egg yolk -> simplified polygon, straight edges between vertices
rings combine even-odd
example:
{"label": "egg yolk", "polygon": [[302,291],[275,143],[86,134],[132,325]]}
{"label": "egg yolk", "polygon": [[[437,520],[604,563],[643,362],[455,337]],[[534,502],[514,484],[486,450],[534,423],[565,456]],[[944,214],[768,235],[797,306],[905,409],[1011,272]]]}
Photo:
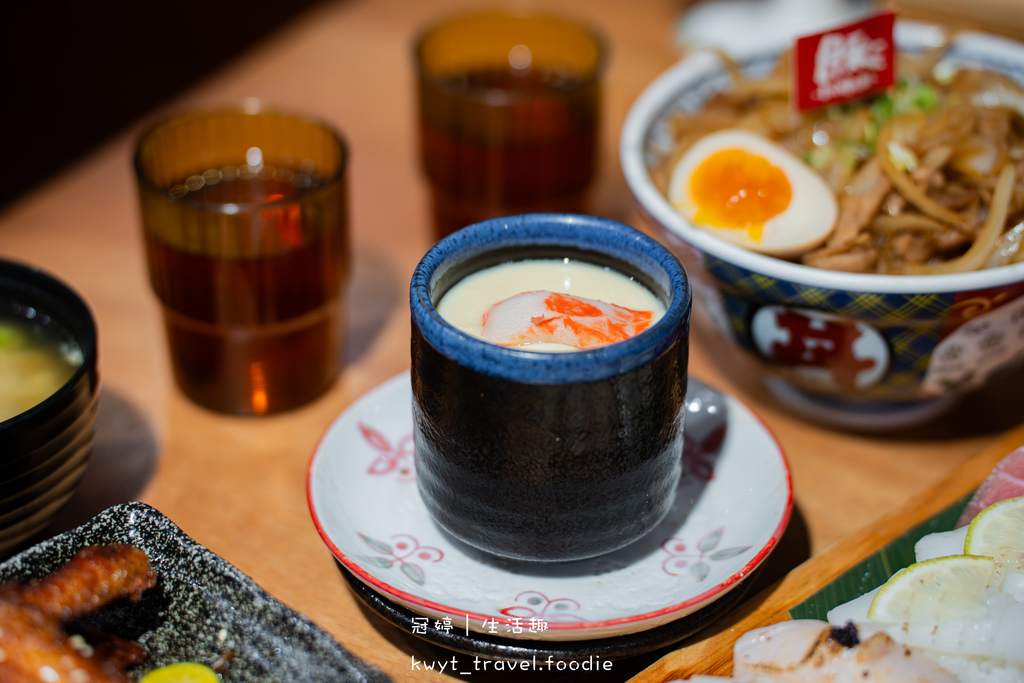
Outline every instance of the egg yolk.
{"label": "egg yolk", "polygon": [[750,239],[760,240],[765,222],[787,209],[792,197],[792,189],[786,174],[763,157],[741,149],[725,149],[710,155],[694,169],[690,182],[690,193],[697,207],[694,219],[697,223],[719,228],[746,230]]}

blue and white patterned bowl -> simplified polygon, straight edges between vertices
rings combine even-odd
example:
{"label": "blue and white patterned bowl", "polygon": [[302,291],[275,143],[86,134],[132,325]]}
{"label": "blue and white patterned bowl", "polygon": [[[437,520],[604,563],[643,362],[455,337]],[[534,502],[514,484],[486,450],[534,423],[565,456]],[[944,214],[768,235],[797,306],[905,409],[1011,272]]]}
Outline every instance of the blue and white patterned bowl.
{"label": "blue and white patterned bowl", "polygon": [[[644,217],[682,261],[692,279],[696,302],[731,346],[759,360],[767,387],[799,413],[838,426],[860,429],[898,428],[933,417],[953,405],[955,398],[1024,361],[1024,263],[977,272],[926,276],[893,276],[843,273],[813,268],[748,251],[696,228],[671,206],[652,181],[649,170],[672,149],[668,120],[674,111],[693,111],[728,83],[727,68],[718,56],[700,51],[684,59],[657,78],[634,103],[626,119],[620,141],[620,157],[626,180]],[[1024,85],[1024,45],[985,34],[972,33],[959,35],[946,49],[944,64],[981,67],[1006,74]],[[902,48],[919,50],[935,33],[920,25],[900,24],[896,36]],[[767,72],[777,56],[767,55],[745,62],[749,73]]]}
{"label": "blue and white patterned bowl", "polygon": [[[531,214],[484,221],[454,233],[428,250],[413,274],[410,293],[416,466],[419,491],[431,515],[448,532],[470,545],[503,557],[546,562],[575,560],[600,555],[631,543],[652,529],[669,510],[680,473],[687,374],[690,295],[687,277],[677,260],[657,242],[630,227],[602,218],[561,214]],[[511,260],[569,257],[612,268],[644,284],[667,305],[665,315],[645,331],[620,343],[568,353],[535,353],[493,344],[459,331],[440,316],[434,305],[453,284],[474,271]]]}

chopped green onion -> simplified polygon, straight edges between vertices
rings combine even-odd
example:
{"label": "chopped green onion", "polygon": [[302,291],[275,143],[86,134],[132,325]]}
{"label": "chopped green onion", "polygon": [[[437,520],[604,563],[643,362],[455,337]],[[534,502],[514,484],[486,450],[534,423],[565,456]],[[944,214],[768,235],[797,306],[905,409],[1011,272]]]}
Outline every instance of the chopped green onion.
{"label": "chopped green onion", "polygon": [[917,168],[918,161],[913,151],[904,147],[895,141],[890,141],[887,146],[887,151],[890,159],[894,167],[901,172],[910,172]]}
{"label": "chopped green onion", "polygon": [[22,347],[26,343],[26,338],[23,331],[14,326],[0,324],[0,348],[12,350]]}

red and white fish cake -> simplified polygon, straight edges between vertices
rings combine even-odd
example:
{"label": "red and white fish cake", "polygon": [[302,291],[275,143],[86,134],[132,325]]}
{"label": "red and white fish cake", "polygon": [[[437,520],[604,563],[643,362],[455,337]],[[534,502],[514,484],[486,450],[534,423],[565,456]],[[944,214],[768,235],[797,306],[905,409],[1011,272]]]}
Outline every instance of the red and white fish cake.
{"label": "red and white fish cake", "polygon": [[495,344],[539,352],[555,352],[594,348],[622,341],[640,333],[652,326],[666,313],[665,304],[640,282],[614,269],[578,260],[567,259],[529,259],[500,264],[468,275],[450,288],[437,304],[438,311],[445,320],[462,331]]}
{"label": "red and white fish cake", "polygon": [[506,346],[517,346],[541,343],[555,343],[580,349],[588,349],[626,340],[649,328],[655,315],[652,311],[639,311],[594,299],[543,290],[520,293],[492,305],[484,315],[483,335],[487,340]]}

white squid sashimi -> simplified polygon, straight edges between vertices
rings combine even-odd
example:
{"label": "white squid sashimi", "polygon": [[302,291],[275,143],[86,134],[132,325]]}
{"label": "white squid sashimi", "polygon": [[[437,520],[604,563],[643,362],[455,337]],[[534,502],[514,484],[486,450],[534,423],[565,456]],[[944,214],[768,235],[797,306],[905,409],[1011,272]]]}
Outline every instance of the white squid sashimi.
{"label": "white squid sashimi", "polygon": [[930,559],[952,555],[963,554],[968,527],[965,526],[951,531],[937,532],[926,535],[915,544],[915,553],[916,561],[920,562]]}
{"label": "white squid sashimi", "polygon": [[902,644],[935,652],[961,656],[990,658],[1024,665],[1024,605],[1005,593],[996,593],[988,600],[986,616],[977,620],[965,621],[950,621],[938,624],[903,624],[892,628],[876,624],[868,625],[867,612],[876,590],[838,607],[828,613],[828,621],[836,627],[852,621],[859,624],[864,633],[882,629],[898,642]]}
{"label": "white squid sashimi", "polygon": [[580,349],[598,347],[627,339],[649,328],[655,314],[651,311],[637,311],[618,305],[568,294],[539,290],[517,294],[492,305],[484,315],[483,338],[504,346],[516,346],[540,343],[555,343]]}
{"label": "white squid sashimi", "polygon": [[[1020,600],[1024,592],[1024,574],[1010,571],[1003,579],[998,591],[988,597],[984,616],[971,620],[957,620],[934,624],[902,624],[895,628],[869,622],[868,611],[879,588],[836,607],[826,617],[831,624],[839,626],[851,621],[860,625],[861,629],[883,629],[895,640],[905,645],[920,648],[936,653],[968,657],[981,657],[1024,665],[1024,603]],[[926,535],[915,544],[915,555],[918,562],[963,553],[968,527],[961,527],[953,530]]]}
{"label": "white squid sashimi", "polygon": [[[963,553],[969,527],[965,526],[948,531],[932,533],[921,538],[915,545],[916,562],[920,562],[934,558]],[[1008,595],[1018,602],[1024,602],[1024,571],[1013,568],[1006,568],[1002,576],[999,591]],[[1024,651],[1024,642],[1021,647]]]}
{"label": "white squid sashimi", "polygon": [[[956,683],[956,679],[930,660],[903,647],[881,632],[862,639],[856,627],[835,628],[824,622],[815,620],[793,620],[748,631],[735,642],[732,680],[743,683],[873,683]],[[715,683],[724,679],[702,675],[689,678],[692,683]]]}

